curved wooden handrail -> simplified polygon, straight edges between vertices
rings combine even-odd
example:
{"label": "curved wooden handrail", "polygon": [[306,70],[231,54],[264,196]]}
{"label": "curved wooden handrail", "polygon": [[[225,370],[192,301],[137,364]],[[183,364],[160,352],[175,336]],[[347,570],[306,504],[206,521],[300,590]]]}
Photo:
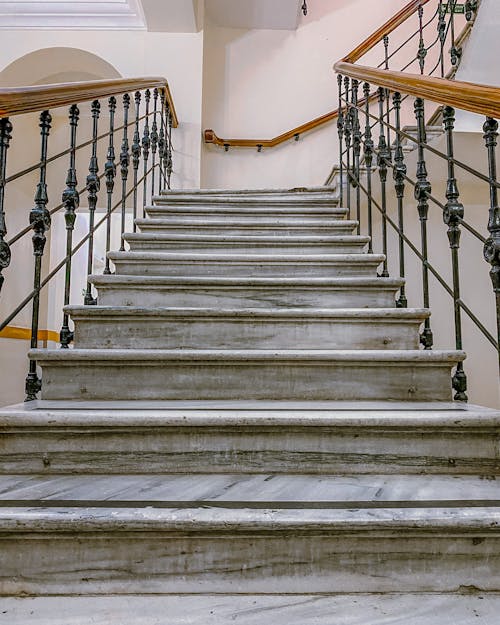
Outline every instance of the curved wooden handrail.
{"label": "curved wooden handrail", "polygon": [[340,61],[334,65],[335,71],[343,75],[396,91],[475,113],[495,118],[500,118],[500,88],[488,85],[431,77],[388,70],[382,70]]}
{"label": "curved wooden handrail", "polygon": [[[204,131],[204,139],[206,144],[213,144],[222,147],[242,147],[265,148],[272,148],[334,120],[338,117],[338,108],[271,139],[224,139],[217,136],[214,130],[208,129]],[[418,7],[426,4],[431,0],[411,0],[408,4],[366,39],[342,60],[347,61],[356,61],[382,41],[384,37],[392,32],[414,14]]]}
{"label": "curved wooden handrail", "polygon": [[164,92],[172,114],[172,123],[174,127],[178,127],[178,120],[173,100],[167,80],[162,77],[143,77],[145,78],[111,79],[21,87],[0,89],[0,117],[7,117],[46,110],[124,93],[156,87]]}

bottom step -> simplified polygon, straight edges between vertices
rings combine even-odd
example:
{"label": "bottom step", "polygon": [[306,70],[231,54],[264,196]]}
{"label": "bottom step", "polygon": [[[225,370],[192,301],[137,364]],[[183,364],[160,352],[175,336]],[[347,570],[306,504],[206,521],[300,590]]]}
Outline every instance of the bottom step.
{"label": "bottom step", "polygon": [[234,595],[156,596],[148,595],[97,597],[60,596],[28,598],[6,598],[1,601],[0,620],[1,625],[171,625],[383,625],[497,625],[500,608],[500,595],[495,593],[479,593],[465,587],[461,593],[443,594],[428,593],[416,594],[288,595]]}

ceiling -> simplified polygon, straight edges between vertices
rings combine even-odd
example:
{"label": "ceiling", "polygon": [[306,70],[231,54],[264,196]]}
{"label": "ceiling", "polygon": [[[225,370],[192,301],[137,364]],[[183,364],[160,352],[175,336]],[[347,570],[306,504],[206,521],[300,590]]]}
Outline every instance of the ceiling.
{"label": "ceiling", "polygon": [[300,9],[303,0],[206,0],[205,9],[208,18],[214,23],[221,26],[236,28],[261,29],[295,30],[298,25]]}
{"label": "ceiling", "polygon": [[202,13],[203,7],[208,18],[216,25],[232,28],[293,30],[297,28],[302,0],[43,0],[19,0],[15,2],[8,0],[0,0],[0,29],[77,29],[120,30],[146,30],[160,32],[197,32],[202,26]]}

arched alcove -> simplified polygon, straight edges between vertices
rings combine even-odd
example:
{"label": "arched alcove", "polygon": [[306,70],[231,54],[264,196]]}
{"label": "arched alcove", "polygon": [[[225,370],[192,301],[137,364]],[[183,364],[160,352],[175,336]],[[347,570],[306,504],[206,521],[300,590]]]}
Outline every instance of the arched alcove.
{"label": "arched alcove", "polygon": [[51,47],[37,50],[20,57],[0,71],[0,87],[8,87],[66,82],[112,78],[120,78],[121,74],[108,62],[97,55],[81,49],[68,47]]}

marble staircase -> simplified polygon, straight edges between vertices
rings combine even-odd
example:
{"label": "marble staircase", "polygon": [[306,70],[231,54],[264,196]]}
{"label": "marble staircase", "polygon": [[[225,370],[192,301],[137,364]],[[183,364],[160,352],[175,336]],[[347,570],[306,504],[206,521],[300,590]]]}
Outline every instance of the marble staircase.
{"label": "marble staircase", "polygon": [[420,351],[417,333],[429,310],[395,308],[395,295],[403,282],[376,275],[383,256],[366,253],[367,238],[353,234],[356,225],[323,188],[290,190],[165,192],[137,223],[139,232],[124,235],[130,250],[110,253],[116,274],[91,277],[98,292],[98,306],[69,306],[75,326],[75,346],[67,350],[38,350],[32,353],[43,370],[42,400],[0,410],[0,624],[204,624],[373,625],[495,624],[500,604],[500,412],[451,401],[451,372],[466,355],[458,351]]}

